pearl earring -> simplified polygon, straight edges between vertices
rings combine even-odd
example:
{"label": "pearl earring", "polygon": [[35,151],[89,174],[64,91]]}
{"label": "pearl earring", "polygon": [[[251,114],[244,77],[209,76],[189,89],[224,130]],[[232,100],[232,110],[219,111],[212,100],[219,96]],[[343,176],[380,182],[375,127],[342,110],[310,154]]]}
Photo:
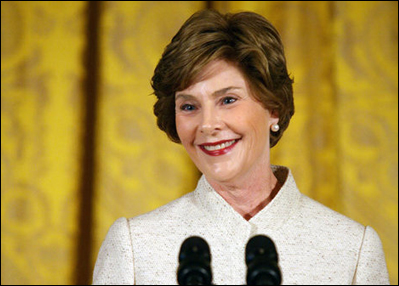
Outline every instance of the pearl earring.
{"label": "pearl earring", "polygon": [[271,129],[274,133],[275,132],[279,131],[279,127],[280,128],[278,124],[273,124],[272,126],[271,124]]}

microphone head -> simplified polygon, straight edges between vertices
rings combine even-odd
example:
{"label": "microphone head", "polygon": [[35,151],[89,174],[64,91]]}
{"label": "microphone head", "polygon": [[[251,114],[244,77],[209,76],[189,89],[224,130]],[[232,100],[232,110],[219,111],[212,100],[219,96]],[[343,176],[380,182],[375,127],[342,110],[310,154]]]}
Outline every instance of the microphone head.
{"label": "microphone head", "polygon": [[179,257],[179,264],[177,276],[179,285],[210,285],[212,280],[212,276],[210,263],[211,259],[210,248],[205,240],[197,236],[193,236],[186,239],[183,243],[180,250]]}
{"label": "microphone head", "polygon": [[196,236],[192,236],[192,237],[187,238],[182,244],[179,255],[179,262],[180,262],[192,256],[199,257],[201,257],[206,260],[210,261],[210,249],[206,241],[200,237]]}
{"label": "microphone head", "polygon": [[269,237],[262,235],[259,235],[252,237],[247,244],[246,249],[246,263],[247,265],[252,262],[255,257],[259,257],[262,256],[266,257],[271,260],[278,262],[278,255],[275,246],[273,242]]}
{"label": "microphone head", "polygon": [[278,264],[278,255],[275,246],[273,242],[268,236],[259,235],[250,239],[246,247],[246,253],[245,258],[247,266],[247,285],[281,285],[281,273]]}

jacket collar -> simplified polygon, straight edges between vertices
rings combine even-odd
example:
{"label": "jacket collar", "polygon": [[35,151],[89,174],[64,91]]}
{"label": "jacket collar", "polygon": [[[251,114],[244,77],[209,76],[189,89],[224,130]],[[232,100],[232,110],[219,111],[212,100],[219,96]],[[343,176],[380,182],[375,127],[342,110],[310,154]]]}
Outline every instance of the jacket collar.
{"label": "jacket collar", "polygon": [[213,189],[206,179],[204,175],[199,180],[196,190],[194,191],[195,199],[204,212],[206,216],[230,233],[236,236],[244,236],[243,239],[245,239],[249,236],[279,229],[292,215],[294,211],[298,206],[301,195],[297,187],[291,172],[287,167],[271,165],[272,169],[279,182],[283,184],[280,190],[270,203],[248,221],[246,220]]}

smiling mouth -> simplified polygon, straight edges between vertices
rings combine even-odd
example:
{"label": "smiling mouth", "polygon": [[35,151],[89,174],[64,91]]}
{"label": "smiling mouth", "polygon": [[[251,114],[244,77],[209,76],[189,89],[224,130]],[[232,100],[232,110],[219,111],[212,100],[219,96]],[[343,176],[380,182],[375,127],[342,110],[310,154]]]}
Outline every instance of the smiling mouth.
{"label": "smiling mouth", "polygon": [[199,145],[201,150],[205,153],[212,156],[216,156],[223,155],[227,153],[234,148],[236,144],[240,139],[232,139],[234,140],[229,140],[221,141],[213,143],[207,143]]}

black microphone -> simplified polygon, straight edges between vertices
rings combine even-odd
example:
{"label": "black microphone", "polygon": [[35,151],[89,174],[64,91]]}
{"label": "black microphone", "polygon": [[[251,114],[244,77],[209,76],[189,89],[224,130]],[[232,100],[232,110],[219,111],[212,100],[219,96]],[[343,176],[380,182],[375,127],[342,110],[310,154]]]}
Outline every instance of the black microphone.
{"label": "black microphone", "polygon": [[269,237],[262,235],[258,235],[251,238],[247,244],[246,249],[247,278],[247,285],[281,285],[281,273],[278,264],[278,255],[275,246],[273,242]]}
{"label": "black microphone", "polygon": [[177,275],[179,285],[211,285],[212,279],[212,275],[211,268],[210,264],[211,260],[210,248],[205,240],[197,236],[193,236],[186,239],[183,243],[180,250],[179,257],[179,265]]}

